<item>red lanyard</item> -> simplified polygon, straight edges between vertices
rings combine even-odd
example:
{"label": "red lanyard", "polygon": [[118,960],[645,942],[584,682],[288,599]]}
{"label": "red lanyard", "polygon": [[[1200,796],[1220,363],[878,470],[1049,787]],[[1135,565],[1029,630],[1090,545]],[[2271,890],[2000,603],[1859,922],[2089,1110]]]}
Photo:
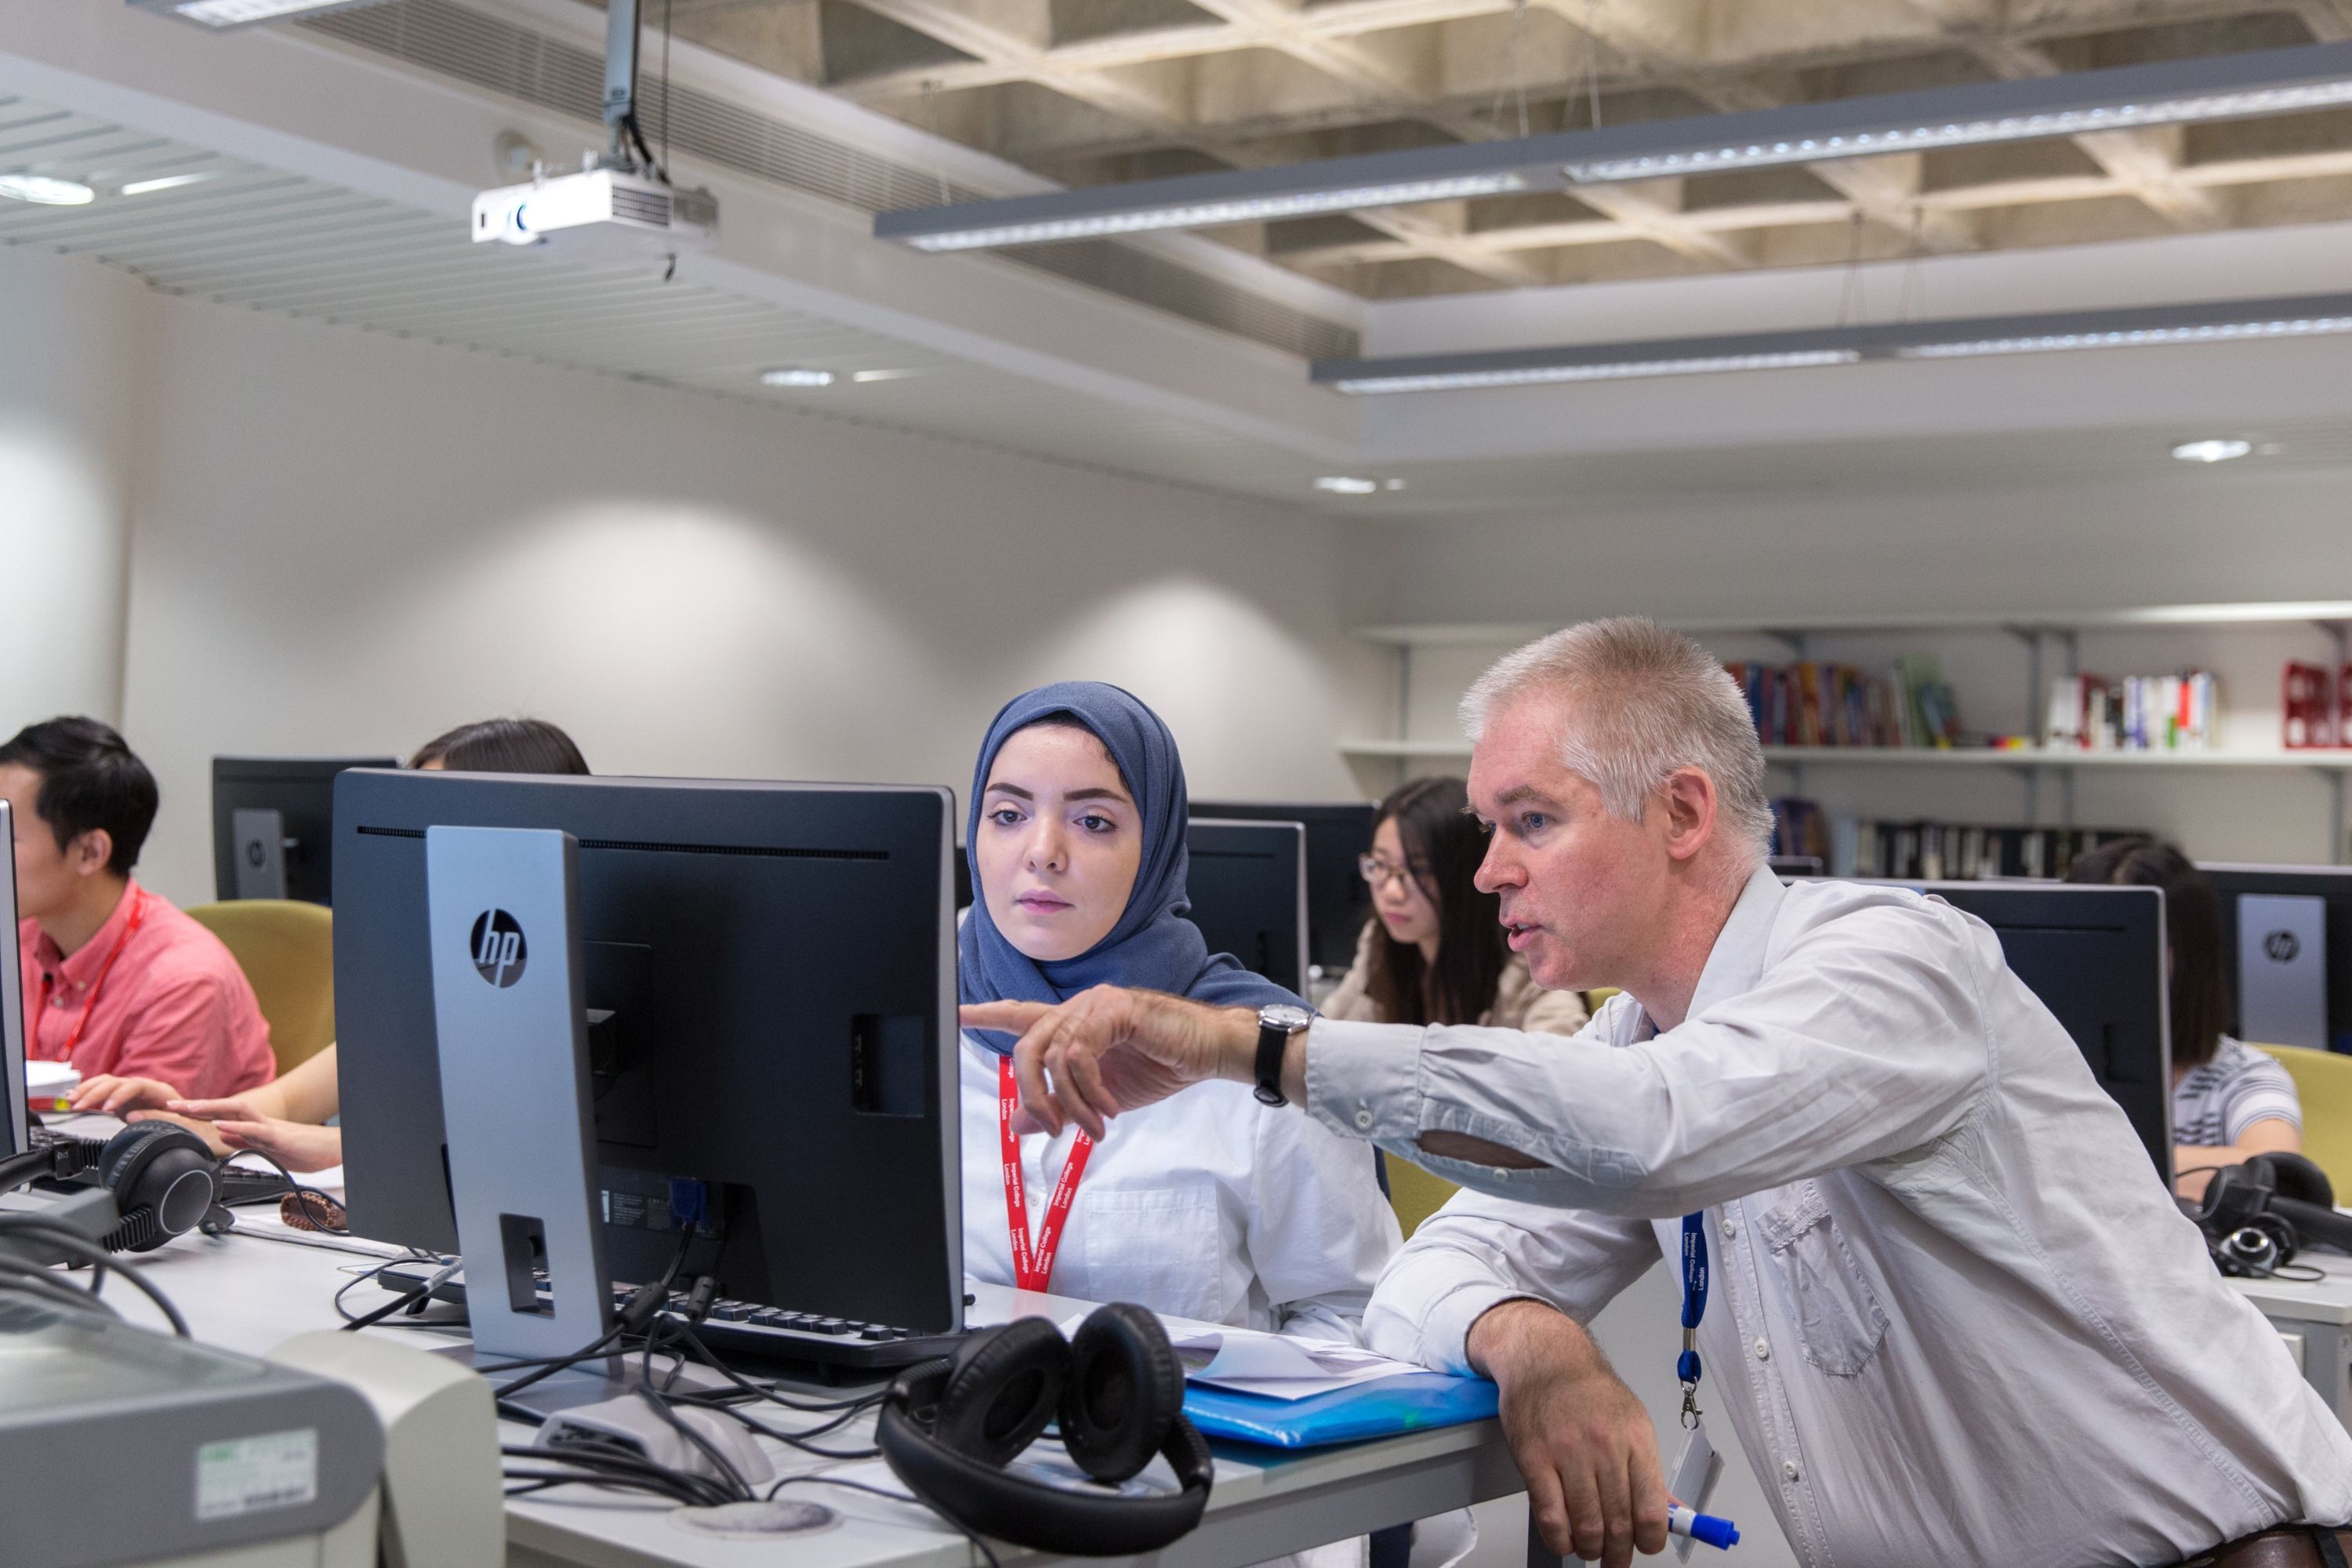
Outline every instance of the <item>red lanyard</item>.
{"label": "red lanyard", "polygon": [[1009,1057],[1000,1059],[999,1086],[1000,1141],[1011,1248],[1016,1287],[1028,1290],[1047,1290],[1065,1222],[1094,1144],[1082,1131],[1076,1135],[1053,1191],[1033,1258],[1019,1142],[1012,1129],[1012,1119],[1020,1100],[1013,1066]]}
{"label": "red lanyard", "polygon": [[[57,1060],[69,1061],[86,1028],[107,978],[129,941],[141,926],[146,908],[146,896],[144,889],[134,890],[131,909],[124,928],[101,965],[92,984],[85,1005]],[[55,984],[55,974],[45,969],[42,975],[41,1016],[46,1016]]]}

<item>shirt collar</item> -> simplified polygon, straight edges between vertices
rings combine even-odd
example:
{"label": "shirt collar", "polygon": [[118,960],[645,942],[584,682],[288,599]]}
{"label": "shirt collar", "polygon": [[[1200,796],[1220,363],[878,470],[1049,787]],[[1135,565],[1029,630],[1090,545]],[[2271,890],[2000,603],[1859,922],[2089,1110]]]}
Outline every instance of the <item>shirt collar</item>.
{"label": "shirt collar", "polygon": [[[1685,1017],[1696,1017],[1712,1005],[1751,990],[1762,976],[1769,936],[1786,892],[1785,886],[1768,866],[1759,866],[1750,876],[1711,948]],[[1650,1037],[1656,1033],[1654,1021],[1636,1004],[1637,1018],[1631,1037],[1634,1041]]]}
{"label": "shirt collar", "polygon": [[93,936],[70,956],[62,955],[55,940],[44,930],[36,947],[37,960],[42,970],[76,990],[89,988],[123,938],[134,908],[142,895],[135,879],[130,879],[114,910]]}

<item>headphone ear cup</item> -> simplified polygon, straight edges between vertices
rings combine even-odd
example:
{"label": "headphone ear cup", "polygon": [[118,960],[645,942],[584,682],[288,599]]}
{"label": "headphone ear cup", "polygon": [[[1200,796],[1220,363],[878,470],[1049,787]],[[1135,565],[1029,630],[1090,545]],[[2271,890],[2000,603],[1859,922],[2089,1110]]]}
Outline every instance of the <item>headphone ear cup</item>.
{"label": "headphone ear cup", "polygon": [[2270,1170],[2273,1187],[2276,1196],[2331,1209],[2335,1206],[2335,1193],[2326,1173],[2315,1162],[2297,1152],[2279,1151],[2254,1155],[2244,1163],[2250,1166],[2259,1165]]}
{"label": "headphone ear cup", "polygon": [[958,1453],[994,1466],[1004,1465],[1023,1452],[1042,1434],[1061,1405],[1070,1370],[1071,1349],[1055,1324],[1041,1319],[1023,1319],[965,1342],[952,1357],[930,1422],[936,1442]]}
{"label": "headphone ear cup", "polygon": [[217,1164],[205,1142],[189,1130],[168,1122],[150,1122],[126,1129],[109,1141],[100,1158],[100,1183],[114,1195],[122,1221],[102,1242],[112,1250],[149,1251],[199,1225],[212,1207],[217,1193]]}
{"label": "headphone ear cup", "polygon": [[1156,1315],[1133,1303],[1113,1303],[1096,1310],[1080,1327],[1072,1342],[1070,1377],[1060,1404],[1060,1435],[1075,1463],[1094,1479],[1109,1485],[1123,1482],[1139,1472],[1160,1449],[1171,1426],[1181,1417],[1183,1382],[1181,1366]]}

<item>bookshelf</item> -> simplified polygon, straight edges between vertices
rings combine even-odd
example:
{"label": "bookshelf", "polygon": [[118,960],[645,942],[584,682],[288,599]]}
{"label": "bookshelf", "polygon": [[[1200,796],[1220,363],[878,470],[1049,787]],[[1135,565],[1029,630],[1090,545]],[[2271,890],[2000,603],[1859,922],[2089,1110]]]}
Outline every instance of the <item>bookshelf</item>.
{"label": "bookshelf", "polygon": [[[1814,637],[1832,635],[1977,634],[2015,637],[2027,653],[2028,715],[2042,713],[2051,673],[2078,674],[2080,634],[2113,630],[2306,625],[2333,640],[2336,666],[2346,664],[2352,630],[2352,599],[2162,605],[2064,612],[2037,610],[2001,614],[1909,614],[1667,619],[1665,624],[1700,638],[1730,635],[1769,637],[1784,644],[1793,660],[1810,658]],[[1787,793],[1803,794],[1805,772],[1811,768],[2005,769],[2026,781],[2028,817],[2038,816],[2040,780],[2053,776],[2063,786],[2063,819],[2074,822],[2074,779],[2080,770],[2132,769],[2315,772],[2328,782],[2329,843],[2337,860],[2347,858],[2347,774],[2352,773],[2352,749],[2293,751],[2277,748],[2193,752],[1840,746],[1766,746],[1766,758],[1793,781]],[[1354,636],[1393,651],[1396,662],[1396,733],[1391,737],[1344,740],[1339,752],[1349,763],[1393,764],[1401,779],[1414,762],[1467,762],[1468,745],[1457,737],[1419,739],[1410,735],[1415,653],[1423,650],[1513,647],[1555,628],[1529,623],[1428,623],[1360,626]]]}

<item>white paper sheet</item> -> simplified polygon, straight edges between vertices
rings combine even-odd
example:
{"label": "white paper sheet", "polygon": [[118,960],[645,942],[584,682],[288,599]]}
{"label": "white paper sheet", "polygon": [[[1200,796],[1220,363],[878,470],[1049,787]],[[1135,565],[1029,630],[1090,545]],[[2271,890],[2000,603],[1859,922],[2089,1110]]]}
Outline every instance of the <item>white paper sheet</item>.
{"label": "white paper sheet", "polygon": [[[1169,1333],[1189,1382],[1277,1399],[1297,1400],[1393,1376],[1421,1373],[1427,1369],[1351,1345],[1266,1333],[1251,1330],[1170,1324]],[[1084,1318],[1075,1317],[1062,1326],[1066,1334],[1074,1333]]]}

